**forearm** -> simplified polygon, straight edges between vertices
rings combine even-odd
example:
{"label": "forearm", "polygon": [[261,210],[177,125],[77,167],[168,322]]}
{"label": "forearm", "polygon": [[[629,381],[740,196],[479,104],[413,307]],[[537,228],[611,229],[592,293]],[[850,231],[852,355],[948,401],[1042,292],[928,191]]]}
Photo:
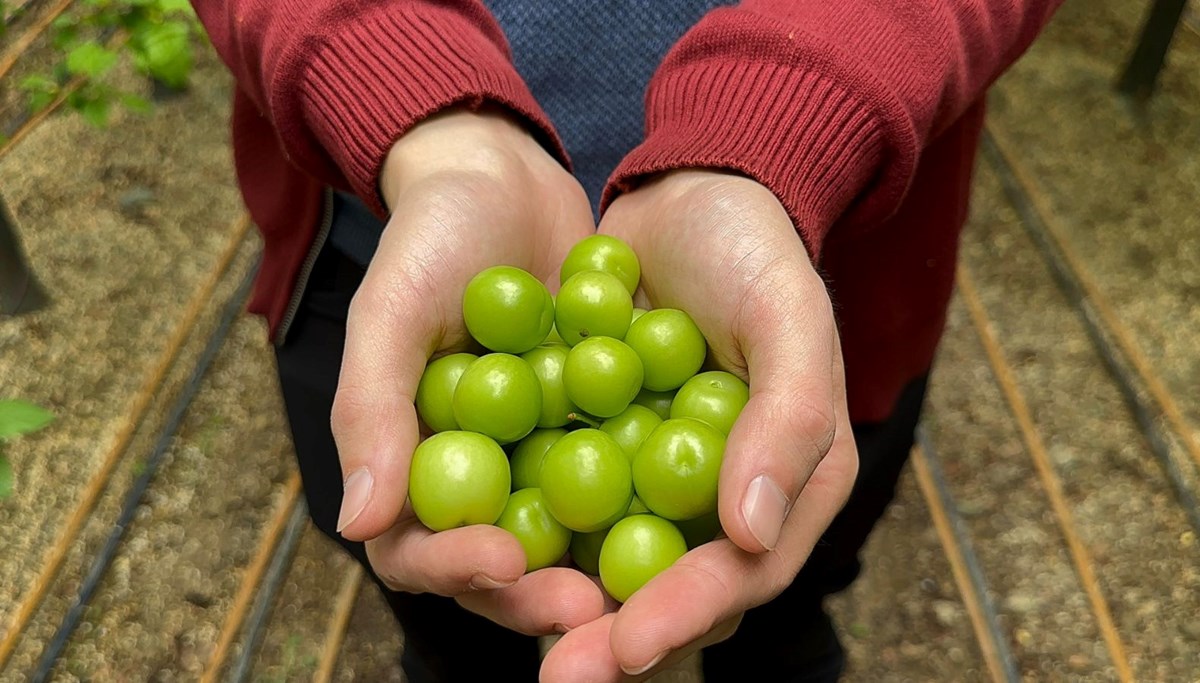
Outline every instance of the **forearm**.
{"label": "forearm", "polygon": [[780,199],[815,257],[830,227],[849,212],[849,223],[877,225],[899,206],[922,150],[932,138],[956,120],[1028,46],[1059,3],[1055,0],[914,2],[895,0],[849,2],[751,0],[709,14],[676,45],[652,80],[647,99],[647,138],[616,171],[606,193],[607,201],[656,172],[687,166],[717,167],[741,172],[768,186]]}
{"label": "forearm", "polygon": [[271,122],[292,162],[309,174],[333,185],[353,188],[377,213],[385,213],[376,182],[391,144],[416,123],[451,104],[497,103],[511,110],[537,131],[546,146],[565,159],[551,126],[511,64],[504,38],[492,17],[477,0],[372,2],[368,0],[291,0],[272,2],[245,0],[195,0],[196,9],[215,46],[242,89]]}

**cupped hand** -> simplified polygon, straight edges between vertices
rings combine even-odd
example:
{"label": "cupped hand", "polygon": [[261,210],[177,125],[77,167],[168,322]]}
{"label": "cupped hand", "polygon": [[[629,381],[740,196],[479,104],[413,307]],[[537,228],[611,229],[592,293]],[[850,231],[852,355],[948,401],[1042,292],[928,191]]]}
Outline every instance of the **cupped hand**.
{"label": "cupped hand", "polygon": [[350,306],[342,366],[333,407],[332,423],[345,483],[345,493],[337,530],[347,539],[364,541],[373,570],[394,590],[454,596],[465,606],[505,626],[527,634],[549,633],[593,620],[604,611],[604,595],[593,582],[572,569],[550,568],[524,576],[525,557],[516,537],[496,527],[479,525],[435,533],[423,527],[406,504],[410,459],[420,437],[413,397],[426,363],[433,356],[467,349],[470,342],[460,311],[465,284],[481,270],[500,263],[520,267],[548,282],[557,282],[557,266],[573,244],[593,231],[592,213],[580,184],[525,130],[500,112],[455,109],[432,117],[412,128],[392,147],[381,174],[380,191],[391,213],[376,253]]}
{"label": "cupped hand", "polygon": [[643,296],[655,308],[680,308],[690,313],[708,340],[711,363],[749,380],[750,398],[729,436],[719,483],[719,514],[726,536],[691,551],[637,592],[616,612],[571,631],[557,642],[543,662],[543,682],[640,680],[695,651],[732,635],[744,611],[773,599],[789,585],[848,497],[857,473],[858,457],[848,418],[840,347],[829,296],[784,208],[770,191],[751,179],[719,172],[690,170],[668,173],[615,200],[601,221],[600,231],[628,241],[641,259]]}

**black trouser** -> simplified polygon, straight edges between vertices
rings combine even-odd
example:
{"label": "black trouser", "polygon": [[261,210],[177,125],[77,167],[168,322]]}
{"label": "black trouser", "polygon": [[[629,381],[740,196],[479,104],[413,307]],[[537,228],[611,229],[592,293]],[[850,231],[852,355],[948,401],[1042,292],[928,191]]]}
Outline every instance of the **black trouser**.
{"label": "black trouser", "polygon": [[[836,519],[792,585],[772,602],[749,611],[734,637],[703,652],[705,680],[835,681],[845,663],[842,651],[821,603],[824,596],[848,587],[860,571],[858,554],[870,531],[894,495],[895,485],[910,450],[925,388],[924,377],[906,388],[891,417],[883,423],[853,426],[860,454],[860,473],[849,503]],[[285,344],[277,349],[279,373],[310,513],[317,526],[368,567],[363,544],[344,541],[335,531],[342,495],[342,476],[329,421],[343,349],[347,308],[364,270],[332,248],[326,248],[317,261]],[[404,670],[411,681],[537,680],[539,654],[536,639],[512,632],[464,610],[449,598],[392,592],[380,586],[405,633]]]}

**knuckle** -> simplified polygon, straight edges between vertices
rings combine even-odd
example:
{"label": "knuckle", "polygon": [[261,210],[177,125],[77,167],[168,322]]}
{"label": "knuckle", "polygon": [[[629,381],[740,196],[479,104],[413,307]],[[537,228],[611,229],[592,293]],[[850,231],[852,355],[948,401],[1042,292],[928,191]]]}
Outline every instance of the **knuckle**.
{"label": "knuckle", "polygon": [[737,631],[744,615],[740,614],[723,622],[713,629],[711,639],[714,644],[723,642],[733,636]]}
{"label": "knuckle", "polygon": [[348,320],[393,321],[403,320],[411,307],[411,301],[420,295],[418,288],[413,283],[414,278],[404,277],[401,271],[393,270],[365,281],[357,291],[350,302]]}
{"label": "knuckle", "polygon": [[770,552],[760,556],[764,564],[765,584],[771,598],[780,594],[792,584],[808,556],[796,557],[792,554],[784,552]]}
{"label": "knuckle", "polygon": [[331,410],[330,423],[335,439],[343,438],[347,435],[357,431],[373,419],[374,409],[374,401],[372,397],[372,393],[363,387],[343,382],[337,388]]}
{"label": "knuckle", "polygon": [[388,554],[381,549],[379,541],[373,540],[365,543],[365,550],[371,570],[384,586],[393,591],[412,592],[411,587],[400,575],[397,568],[389,559]]}
{"label": "knuckle", "polygon": [[[700,584],[695,594],[700,595],[720,595],[736,600],[743,591],[741,586],[737,585],[735,581],[708,563],[698,562],[679,564],[680,569],[684,571],[694,581]],[[705,630],[710,629],[717,619],[713,619],[711,623],[703,625]],[[717,615],[718,619],[725,615]]]}
{"label": "knuckle", "polygon": [[832,403],[824,401],[802,400],[795,407],[792,418],[797,435],[809,444],[816,457],[820,458],[830,451],[836,436],[836,415]]}

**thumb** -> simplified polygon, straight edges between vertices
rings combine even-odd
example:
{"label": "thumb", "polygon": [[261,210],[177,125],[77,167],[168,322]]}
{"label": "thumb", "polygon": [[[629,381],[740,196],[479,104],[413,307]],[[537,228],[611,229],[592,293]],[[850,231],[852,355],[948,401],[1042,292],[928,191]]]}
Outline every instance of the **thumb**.
{"label": "thumb", "polygon": [[779,540],[784,523],[801,490],[833,444],[837,424],[835,378],[836,330],[828,297],[815,272],[811,279],[801,275],[783,288],[768,287],[763,290],[777,294],[760,296],[748,305],[738,326],[747,333],[738,335],[744,350],[750,381],[750,397],[729,435],[720,478],[719,509],[722,525],[729,538],[744,550],[755,553],[773,549]]}
{"label": "thumb", "polygon": [[406,501],[411,457],[419,441],[419,426],[414,403],[415,391],[435,342],[426,309],[432,299],[421,278],[393,265],[405,261],[389,258],[401,245],[390,248],[385,237],[350,307],[341,372],[332,410],[331,424],[340,459],[344,488],[337,529],[348,540],[365,540],[379,536],[396,522]]}

